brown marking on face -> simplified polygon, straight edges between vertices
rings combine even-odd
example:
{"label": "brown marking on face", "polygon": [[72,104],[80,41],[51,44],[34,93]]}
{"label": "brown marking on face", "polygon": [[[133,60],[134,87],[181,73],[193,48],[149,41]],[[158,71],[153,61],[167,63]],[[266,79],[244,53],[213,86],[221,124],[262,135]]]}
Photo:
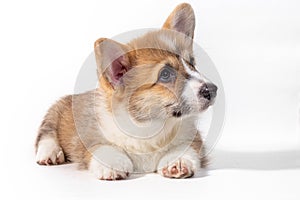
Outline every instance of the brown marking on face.
{"label": "brown marking on face", "polygon": [[[170,110],[168,107],[180,101],[181,94],[187,78],[189,80],[189,76],[180,60],[180,56],[164,50],[150,49],[139,49],[130,53],[130,57],[133,64],[133,71],[124,76],[124,84],[127,89],[125,93],[130,94],[126,97],[129,99],[128,109],[131,115],[138,121],[148,120],[151,118],[156,118],[170,116]],[[172,67],[176,72],[176,78],[174,82],[165,83],[159,82],[159,72],[166,66]]]}
{"label": "brown marking on face", "polygon": [[[137,121],[141,121],[149,119],[153,117],[165,116],[164,112],[170,117],[170,112],[167,107],[168,106],[180,101],[180,97],[187,79],[191,76],[186,72],[179,55],[169,51],[161,49],[145,48],[143,49],[138,49],[128,52],[128,56],[131,64],[131,70],[124,75],[122,88],[125,90],[113,91],[112,87],[107,87],[109,91],[108,93],[114,96],[108,95],[107,102],[111,103],[112,99],[109,98],[119,99],[115,102],[129,101],[128,108],[129,112]],[[176,79],[174,82],[164,83],[158,81],[159,73],[166,65],[172,67],[176,72]],[[103,82],[108,85],[107,82]],[[109,109],[110,113],[111,109]]]}
{"label": "brown marking on face", "polygon": [[[168,65],[175,69],[176,71],[184,77],[187,78],[189,77],[187,72],[185,70],[180,60],[181,56],[166,50],[156,49],[140,49],[134,51],[130,53],[131,61],[133,67],[137,67],[145,65],[151,65],[155,66],[156,65],[161,64],[161,69],[164,65]],[[187,64],[190,66],[191,70],[195,71],[195,68],[189,63]]]}
{"label": "brown marking on face", "polygon": [[[130,49],[130,51],[125,52],[130,68],[121,79],[121,84],[112,86],[105,76],[99,79],[101,89],[105,91],[108,112],[112,112],[112,102],[120,103],[125,100],[138,105],[130,105],[132,112],[134,107],[141,112],[141,108],[145,108],[145,113],[152,106],[152,110],[158,107],[157,104],[170,105],[180,101],[181,94],[186,83],[190,76],[186,71],[182,63],[181,58],[188,60],[192,57],[192,41],[184,36],[178,34],[167,30],[158,30],[160,31],[151,32],[143,36],[132,41],[126,45],[121,45],[123,49]],[[171,67],[176,71],[176,80],[171,83],[162,83],[158,81],[159,71],[167,65]],[[170,92],[172,92],[173,99],[165,99],[165,93],[168,97]],[[190,62],[186,62],[191,70],[195,71],[194,67]],[[143,100],[137,101],[138,95],[142,95],[138,99],[147,99],[147,101]],[[152,88],[144,87],[148,84],[152,85]],[[161,108],[162,110],[166,110],[166,108]],[[100,59],[97,63],[101,63]],[[160,99],[159,103],[156,99]],[[102,49],[102,54],[105,53]]]}
{"label": "brown marking on face", "polygon": [[148,84],[139,88],[134,92],[130,98],[129,105],[129,111],[132,116],[138,121],[141,121],[150,120],[153,118],[157,118],[166,114],[162,112],[164,112],[166,106],[173,103],[176,98],[173,92],[167,89],[165,86],[158,84],[152,85]]}

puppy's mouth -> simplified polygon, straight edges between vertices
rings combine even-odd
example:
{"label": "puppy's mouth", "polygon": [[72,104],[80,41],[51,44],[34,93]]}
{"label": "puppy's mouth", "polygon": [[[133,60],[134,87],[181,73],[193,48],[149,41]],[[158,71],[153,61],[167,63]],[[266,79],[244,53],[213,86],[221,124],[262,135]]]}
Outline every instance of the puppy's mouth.
{"label": "puppy's mouth", "polygon": [[169,104],[166,106],[165,106],[172,117],[178,118],[184,115],[187,115],[191,113],[192,109],[184,100],[183,102],[179,103],[175,103]]}
{"label": "puppy's mouth", "polygon": [[215,102],[215,98],[214,98],[210,100],[204,99],[200,99],[198,102],[191,105],[190,105],[185,101],[182,102],[178,104],[178,103],[169,104],[165,106],[169,112],[171,116],[177,118],[194,114],[198,114],[205,111],[211,106],[213,106],[214,102]]}

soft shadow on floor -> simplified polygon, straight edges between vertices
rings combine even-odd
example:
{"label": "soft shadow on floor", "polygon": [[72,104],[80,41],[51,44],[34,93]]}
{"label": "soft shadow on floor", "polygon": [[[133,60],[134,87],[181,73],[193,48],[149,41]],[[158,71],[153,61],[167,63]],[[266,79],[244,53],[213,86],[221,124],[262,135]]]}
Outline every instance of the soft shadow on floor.
{"label": "soft shadow on floor", "polygon": [[210,155],[211,161],[210,169],[214,170],[215,169],[242,169],[265,170],[272,170],[289,169],[300,168],[300,149],[296,150],[278,151],[274,151],[266,152],[268,151],[260,152],[246,152],[228,151],[215,149]]}

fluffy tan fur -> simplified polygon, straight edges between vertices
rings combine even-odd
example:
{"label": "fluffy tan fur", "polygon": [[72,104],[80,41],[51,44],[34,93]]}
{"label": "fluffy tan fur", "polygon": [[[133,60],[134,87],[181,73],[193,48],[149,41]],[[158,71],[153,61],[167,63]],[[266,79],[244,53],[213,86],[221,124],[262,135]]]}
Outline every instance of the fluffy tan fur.
{"label": "fluffy tan fur", "polygon": [[[180,105],[181,97],[187,81],[190,76],[183,64],[183,60],[191,71],[195,71],[192,47],[192,40],[194,32],[194,13],[189,4],[181,4],[173,11],[164,24],[163,29],[151,32],[124,45],[109,39],[101,38],[96,41],[94,47],[98,67],[99,87],[93,91],[64,97],[53,105],[49,110],[41,124],[36,142],[37,152],[41,151],[40,142],[47,138],[51,138],[57,143],[53,147],[57,153],[60,147],[66,161],[79,163],[82,168],[91,168],[94,152],[98,152],[102,146],[108,145],[125,155],[131,160],[134,171],[139,172],[143,171],[141,164],[149,160],[149,171],[157,171],[168,177],[183,178],[191,176],[197,166],[205,167],[207,162],[201,137],[193,123],[196,119],[194,115],[182,119],[174,117],[174,105]],[[137,123],[142,123],[154,119],[166,120],[166,125],[161,133],[146,140],[121,133],[114,123],[114,116],[122,116],[123,110],[128,111],[129,116]],[[177,168],[177,175],[172,176],[174,165],[170,173],[168,166],[159,170],[158,166],[164,155],[184,144],[182,148],[191,149],[197,155],[195,159],[198,164],[188,164],[194,162],[184,158],[186,162],[181,161],[183,166],[188,165],[181,169]],[[113,59],[121,57],[121,65],[128,66],[123,73],[122,84],[114,84],[110,72]],[[163,84],[157,83],[158,75],[162,68],[168,64],[176,71],[177,75],[175,82]],[[108,170],[104,166],[99,170],[103,171],[98,178],[107,180],[125,178],[123,174],[110,172],[108,176],[104,173]],[[39,164],[61,164],[62,160],[54,160],[50,157],[40,156],[37,160]],[[93,169],[98,169],[96,165]],[[113,50],[113,53],[108,52]]]}

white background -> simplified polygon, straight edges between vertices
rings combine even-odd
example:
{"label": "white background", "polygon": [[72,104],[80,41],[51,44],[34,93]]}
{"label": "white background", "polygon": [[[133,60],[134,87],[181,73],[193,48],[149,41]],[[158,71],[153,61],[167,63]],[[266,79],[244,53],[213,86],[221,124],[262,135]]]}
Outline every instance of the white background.
{"label": "white background", "polygon": [[1,158],[1,199],[97,199],[120,198],[143,199],[181,198],[214,199],[299,199],[300,171],[299,134],[300,74],[300,2],[296,0],[277,1],[245,0],[200,0],[190,1],[195,11],[197,21],[195,39],[214,61],[224,83],[226,98],[226,119],[222,135],[212,155],[211,169],[206,177],[183,180],[168,180],[155,175],[150,175],[120,182],[101,182],[96,180],[85,171],[77,171],[74,165],[47,167],[35,165],[33,146],[37,130],[43,116],[50,105],[61,96],[73,93],[75,80],[82,64],[93,49],[93,42],[100,37],[110,37],[132,29],[160,27],[167,16],[180,1],[161,1],[157,0],[145,1],[101,1],[97,1],[9,1],[0,3],[0,78],[1,100],[0,108],[1,126],[0,154]]}

